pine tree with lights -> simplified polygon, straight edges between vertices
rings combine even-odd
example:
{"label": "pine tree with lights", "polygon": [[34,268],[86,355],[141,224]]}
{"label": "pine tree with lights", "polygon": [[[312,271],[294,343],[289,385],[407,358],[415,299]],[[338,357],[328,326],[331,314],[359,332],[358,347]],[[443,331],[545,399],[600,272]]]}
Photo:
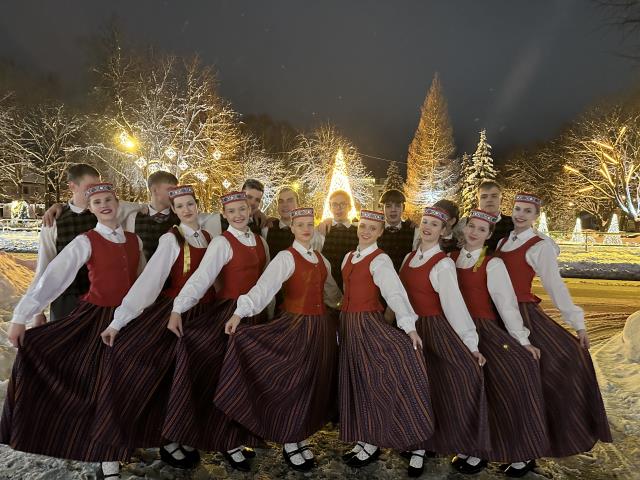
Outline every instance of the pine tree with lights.
{"label": "pine tree with lights", "polygon": [[541,212],[537,228],[537,231],[544,234],[548,234],[549,230],[548,231],[548,226],[546,214],[545,212]]}
{"label": "pine tree with lights", "polygon": [[476,199],[476,190],[477,186],[473,180],[472,182],[472,168],[473,162],[471,156],[465,152],[462,158],[461,187],[462,214],[466,216],[475,205]]}
{"label": "pine tree with lights", "polygon": [[480,138],[475,152],[472,157],[468,167],[463,169],[463,180],[464,184],[463,193],[463,209],[465,214],[468,214],[475,204],[478,186],[485,180],[495,180],[497,175],[496,171],[493,165],[493,160],[491,156],[491,145],[487,143],[486,130],[483,129],[480,133]]}
{"label": "pine tree with lights", "polygon": [[619,222],[617,214],[613,213],[610,225],[608,229],[607,234],[605,237],[604,243],[608,245],[621,245],[623,244],[619,228]]}
{"label": "pine tree with lights", "polygon": [[403,192],[404,184],[404,180],[400,173],[399,168],[396,161],[391,161],[386,173],[386,177],[385,181],[383,185],[383,192],[391,189],[396,189]]}
{"label": "pine tree with lights", "polygon": [[433,202],[443,195],[455,182],[455,161],[452,157],[455,150],[453,138],[453,131],[449,117],[447,104],[439,77],[436,73],[422,107],[419,124],[409,148],[407,163],[407,180],[405,191],[407,198],[407,210],[410,215],[415,214],[424,206]]}

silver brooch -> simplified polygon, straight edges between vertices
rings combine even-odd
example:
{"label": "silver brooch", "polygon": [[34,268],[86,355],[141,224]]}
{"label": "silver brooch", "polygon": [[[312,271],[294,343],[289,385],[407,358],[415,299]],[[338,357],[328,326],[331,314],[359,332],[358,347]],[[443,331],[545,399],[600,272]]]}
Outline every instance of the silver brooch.
{"label": "silver brooch", "polygon": [[467,253],[466,256],[467,258],[471,258],[473,256],[469,253]]}

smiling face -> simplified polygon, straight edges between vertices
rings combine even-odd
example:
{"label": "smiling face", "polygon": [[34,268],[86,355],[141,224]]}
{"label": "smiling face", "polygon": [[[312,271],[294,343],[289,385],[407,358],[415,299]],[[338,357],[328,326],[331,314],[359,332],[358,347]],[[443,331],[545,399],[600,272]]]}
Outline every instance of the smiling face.
{"label": "smiling face", "polygon": [[375,221],[361,218],[358,226],[357,233],[360,247],[364,248],[375,243],[384,231],[384,224],[380,222]]}
{"label": "smiling face", "polygon": [[294,192],[289,190],[284,190],[279,193],[277,203],[277,207],[278,213],[281,219],[286,221],[290,220],[290,211],[297,208],[297,203],[296,196]]}
{"label": "smiling face", "polygon": [[337,222],[346,222],[348,219],[348,214],[352,207],[351,200],[347,195],[340,193],[333,195],[330,200],[329,207],[334,220]]}
{"label": "smiling face", "polygon": [[420,226],[420,238],[422,242],[429,243],[434,243],[438,242],[441,236],[444,232],[445,227],[445,223],[441,220],[432,216],[423,216]]}
{"label": "smiling face", "polygon": [[385,202],[383,208],[386,220],[389,225],[394,226],[398,225],[401,221],[402,215],[404,208],[404,204],[396,202]]}
{"label": "smiling face", "polygon": [[198,208],[196,200],[192,195],[184,195],[174,199],[173,202],[172,209],[176,214],[181,222],[188,224],[193,222],[197,218],[198,212]]}
{"label": "smiling face", "polygon": [[514,228],[519,231],[523,231],[531,227],[537,218],[538,218],[539,212],[536,206],[527,202],[515,202],[513,209],[512,216],[514,224]]}
{"label": "smiling face", "polygon": [[230,225],[239,230],[244,231],[246,230],[250,216],[250,209],[248,201],[244,200],[238,200],[224,205],[223,211],[223,215]]}
{"label": "smiling face", "polygon": [[500,212],[500,207],[501,205],[502,195],[501,191],[498,187],[492,186],[491,187],[479,190],[478,195],[478,201],[479,209],[490,213],[496,215]]}
{"label": "smiling face", "polygon": [[102,193],[97,193],[90,196],[89,203],[89,209],[97,218],[100,223],[111,222],[115,221],[118,209],[118,201],[113,193],[109,192],[104,192]]}
{"label": "smiling face", "polygon": [[294,235],[296,240],[304,245],[308,245],[312,238],[314,231],[314,221],[313,217],[297,217],[292,220],[291,226],[291,230]]}
{"label": "smiling face", "polygon": [[259,210],[260,205],[264,194],[263,192],[257,189],[252,188],[248,188],[244,190],[251,213],[252,214]]}
{"label": "smiling face", "polygon": [[487,239],[491,236],[491,227],[487,222],[474,218],[470,218],[463,228],[463,232],[465,241],[465,246],[467,250],[472,251],[482,247]]}

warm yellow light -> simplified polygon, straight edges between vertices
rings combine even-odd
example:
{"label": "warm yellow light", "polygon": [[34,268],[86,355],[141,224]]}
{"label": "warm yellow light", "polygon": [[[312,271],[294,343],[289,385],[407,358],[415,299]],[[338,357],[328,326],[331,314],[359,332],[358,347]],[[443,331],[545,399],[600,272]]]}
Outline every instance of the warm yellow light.
{"label": "warm yellow light", "polygon": [[295,191],[297,192],[300,188],[300,183],[298,181],[294,181],[291,185],[291,188]]}
{"label": "warm yellow light", "polygon": [[574,168],[567,165],[563,165],[565,166],[563,168],[568,171],[573,173],[578,174],[579,172],[578,170]]}
{"label": "warm yellow light", "polygon": [[337,190],[343,190],[347,192],[351,200],[352,207],[348,215],[350,219],[354,218],[357,214],[355,208],[346,165],[343,152],[340,148],[336,154],[331,180],[330,187],[324,203],[323,214],[323,218],[330,218],[332,215],[329,206],[329,198],[332,193]]}
{"label": "warm yellow light", "polygon": [[578,191],[576,192],[581,193],[587,192],[594,189],[596,187],[592,186],[588,186],[578,190]]}
{"label": "warm yellow light", "polygon": [[134,150],[136,147],[137,143],[134,137],[130,136],[127,132],[123,131],[119,134],[119,139],[121,146],[127,150]]}
{"label": "warm yellow light", "polygon": [[614,149],[614,147],[607,143],[599,141],[600,140],[593,139],[592,142],[593,143],[607,149],[612,150]]}

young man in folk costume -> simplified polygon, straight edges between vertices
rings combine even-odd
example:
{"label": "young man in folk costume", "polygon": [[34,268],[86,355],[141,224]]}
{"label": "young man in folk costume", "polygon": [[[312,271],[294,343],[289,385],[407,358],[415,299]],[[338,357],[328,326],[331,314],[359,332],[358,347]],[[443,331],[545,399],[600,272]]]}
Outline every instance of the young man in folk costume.
{"label": "young man in folk costume", "polygon": [[385,216],[385,228],[384,232],[378,241],[378,245],[392,260],[395,270],[399,271],[401,265],[403,260],[408,253],[413,250],[413,246],[416,236],[416,226],[411,220],[402,220],[402,215],[404,211],[406,199],[403,193],[396,189],[391,189],[384,192],[378,202],[383,209]]}
{"label": "young man in folk costume", "polygon": [[[306,439],[331,419],[333,401],[336,395],[335,382],[337,360],[336,325],[329,315],[325,304],[335,309],[343,296],[330,273],[331,265],[321,254],[311,249],[311,243],[314,232],[314,212],[311,207],[291,210],[291,228],[295,236],[293,245],[276,256],[252,289],[238,299],[238,306],[224,330],[231,335],[216,395],[216,405],[235,420],[266,440],[283,443],[283,457],[294,470],[306,471],[314,466],[314,458]],[[285,293],[281,313],[268,324],[236,328],[243,317],[249,317],[263,310],[280,288]]]}
{"label": "young man in folk costume", "polygon": [[[87,185],[100,182],[100,174],[93,166],[81,163],[70,166],[67,171],[68,187],[72,194],[72,198],[65,205],[59,205],[53,209],[58,213],[58,219],[50,215],[48,224],[43,217],[43,227],[39,235],[38,258],[34,278],[27,292],[28,294],[38,282],[43,273],[54,258],[73,240],[79,235],[91,230],[96,226],[97,222],[96,216],[88,209],[88,201],[85,195]],[[50,306],[50,320],[54,321],[64,317],[71,313],[78,304],[79,298],[88,291],[89,287],[86,267],[82,267],[74,280],[69,286],[58,298],[54,299]],[[118,223],[122,225],[126,217],[132,212],[138,209],[138,205],[127,202],[120,202],[117,215]],[[33,318],[34,326],[43,325],[47,320],[43,312],[38,312]]]}
{"label": "young man in folk costume", "polygon": [[[238,298],[249,291],[258,280],[269,260],[265,239],[249,230],[250,208],[245,192],[232,192],[222,196],[223,214],[229,226],[225,232],[212,240],[198,268],[184,285],[173,302],[168,328],[181,339],[177,346],[175,371],[167,411],[172,413],[165,423],[162,435],[178,443],[209,451],[221,451],[232,466],[240,471],[250,471],[250,466],[246,458],[254,455],[252,450],[245,449],[244,445],[255,446],[261,443],[259,439],[230,419],[214,405],[213,401],[227,344],[224,325],[236,309]],[[183,323],[182,315],[196,305],[216,283],[216,300],[201,314],[192,317]],[[249,323],[262,323],[265,316],[261,311],[249,319]]]}
{"label": "young man in folk costume", "polygon": [[[539,216],[542,201],[538,195],[527,193],[516,194],[512,215],[515,229],[497,245],[496,255],[503,260],[513,284],[524,324],[530,331],[529,339],[541,351],[540,364],[542,385],[550,443],[547,456],[563,457],[590,450],[597,441],[612,442],[611,435],[603,403],[589,351],[590,344],[584,321],[584,312],[574,304],[559,271],[556,246],[551,240],[538,234],[532,226]],[[566,323],[576,330],[577,336],[564,329],[545,313],[539,306],[540,300],[532,292],[532,281],[536,274]],[[535,467],[535,458],[509,466],[513,474],[523,474]]]}
{"label": "young man in folk costume", "polygon": [[314,248],[320,251],[330,262],[332,269],[332,274],[339,288],[343,289],[341,266],[345,255],[356,248],[358,244],[357,229],[357,225],[353,224],[349,218],[349,213],[352,208],[352,199],[346,191],[342,190],[337,190],[332,192],[329,198],[329,207],[332,215],[332,219],[326,219],[318,225],[316,238],[314,241]]}
{"label": "young man in folk costume", "polygon": [[[7,392],[0,428],[0,442],[22,451],[86,462],[101,462],[104,478],[119,478],[119,461],[129,460],[129,450],[122,445],[110,446],[93,437],[92,426],[96,411],[103,367],[108,353],[100,338],[100,332],[108,326],[115,310],[145,265],[141,240],[134,234],[122,230],[117,217],[118,203],[113,186],[107,182],[87,186],[86,192],[89,208],[98,220],[95,228],[77,236],[51,261],[32,290],[26,294],[16,307],[8,335],[10,342],[19,348]],[[71,314],[61,319],[25,331],[25,323],[65,290],[74,280],[83,265],[87,266],[90,287]]]}

